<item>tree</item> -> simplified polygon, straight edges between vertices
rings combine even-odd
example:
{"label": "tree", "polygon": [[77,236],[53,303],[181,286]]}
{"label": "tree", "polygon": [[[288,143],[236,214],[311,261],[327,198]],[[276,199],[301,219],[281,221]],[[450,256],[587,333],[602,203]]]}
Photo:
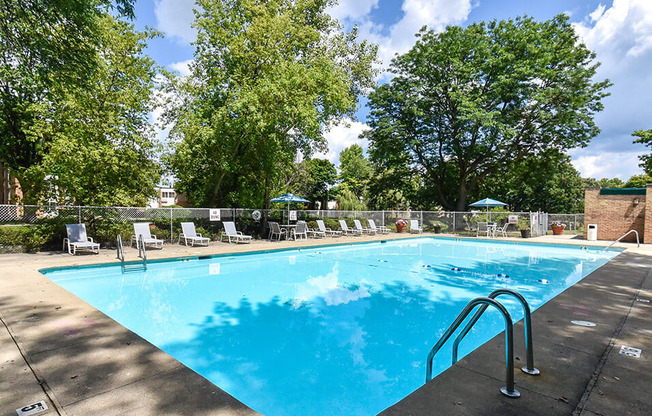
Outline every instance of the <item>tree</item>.
{"label": "tree", "polygon": [[[644,144],[648,148],[652,147],[652,130],[636,130],[632,135],[639,138],[635,140],[634,139],[634,143],[640,143]],[[649,175],[652,174],[652,155],[648,154],[638,156],[640,161],[639,166],[644,169],[645,173]]]}
{"label": "tree", "polygon": [[133,0],[118,0],[114,2],[107,0],[14,0],[0,2],[0,98],[0,162],[9,167],[13,175],[19,179],[23,193],[30,199],[32,188],[40,185],[31,183],[24,177],[26,170],[40,162],[44,154],[44,148],[50,140],[47,130],[42,130],[47,125],[56,106],[62,103],[62,97],[57,94],[68,87],[87,86],[90,75],[100,61],[97,49],[98,18],[106,13],[115,5],[118,14],[133,17]]}
{"label": "tree", "polygon": [[599,131],[593,120],[594,114],[602,109],[601,99],[606,96],[605,89],[610,85],[609,81],[592,82],[598,65],[594,61],[595,55],[579,42],[566,16],[560,15],[551,20],[539,23],[528,17],[470,25],[466,28],[451,26],[441,33],[421,29],[413,49],[392,61],[391,70],[395,75],[391,82],[377,87],[370,97],[371,114],[369,120],[372,129],[366,133],[370,141],[370,152],[373,161],[387,168],[405,164],[434,186],[434,193],[429,197],[449,209],[465,210],[469,193],[474,192],[483,180],[528,155],[551,149],[562,151],[571,147],[585,146]]}
{"label": "tree", "polygon": [[583,178],[583,184],[584,188],[589,187],[613,188],[624,187],[625,183],[618,178],[602,178],[598,180],[591,178]]}
{"label": "tree", "polygon": [[[194,63],[191,76],[187,80],[176,84],[181,103],[170,112],[174,153],[169,158],[170,166],[178,178],[179,189],[187,193],[192,203],[211,206],[267,203],[278,177],[292,165],[298,152],[307,157],[315,150],[325,148],[324,131],[347,115],[352,117],[360,92],[372,84],[374,72],[370,67],[376,56],[376,47],[357,41],[357,29],[344,34],[339,24],[324,11],[331,0],[199,0],[195,26],[198,30]],[[242,198],[249,191],[248,199]]]}
{"label": "tree", "polygon": [[303,162],[307,169],[308,174],[306,183],[304,189],[304,196],[312,201],[320,201],[322,209],[325,209],[328,201],[328,192],[331,186],[335,184],[337,177],[337,172],[335,166],[329,160],[323,159],[309,159]]}
{"label": "tree", "polygon": [[372,170],[369,160],[365,156],[362,147],[356,144],[354,144],[341,151],[339,156],[340,162],[340,171],[339,178],[341,182],[340,187],[349,190],[358,197],[364,197],[366,192],[367,186],[369,182]]}
{"label": "tree", "polygon": [[513,211],[540,211],[558,213],[574,213],[583,211],[583,205],[585,182],[572,164],[569,156],[554,149],[549,149],[538,154],[526,156],[523,160],[512,162],[503,170],[489,177],[481,183],[473,197],[478,199],[491,196],[507,203]]}
{"label": "tree", "polygon": [[90,72],[88,82],[93,88],[80,87],[76,88],[68,87],[56,93],[64,100],[53,108],[52,121],[42,126],[41,131],[47,132],[49,139],[43,146],[43,155],[40,162],[25,170],[24,176],[33,184],[44,184],[35,195],[57,202],[73,202],[80,205],[95,205],[144,206],[149,196],[154,196],[154,189],[160,177],[159,165],[153,159],[153,133],[148,114],[153,110],[153,96],[156,86],[155,77],[161,72],[152,59],[144,53],[148,40],[159,35],[156,31],[137,32],[132,25],[106,14],[98,20],[98,50],[103,60]]}
{"label": "tree", "polygon": [[625,188],[645,188],[648,183],[652,183],[652,177],[647,174],[643,174],[641,175],[635,175],[629,178],[627,182],[624,185]]}

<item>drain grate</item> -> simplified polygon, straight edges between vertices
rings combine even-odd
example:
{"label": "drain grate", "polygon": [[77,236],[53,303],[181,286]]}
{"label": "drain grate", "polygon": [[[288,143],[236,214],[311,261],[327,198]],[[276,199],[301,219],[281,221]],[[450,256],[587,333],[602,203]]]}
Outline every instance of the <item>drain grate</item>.
{"label": "drain grate", "polygon": [[619,354],[635,358],[640,358],[642,351],[641,349],[633,347],[622,345],[619,351]]}
{"label": "drain grate", "polygon": [[595,323],[588,321],[574,320],[570,322],[575,325],[587,327],[595,327],[596,325]]}
{"label": "drain grate", "polygon": [[37,414],[48,410],[48,407],[44,400],[39,402],[30,404],[16,410],[18,416],[28,416]]}

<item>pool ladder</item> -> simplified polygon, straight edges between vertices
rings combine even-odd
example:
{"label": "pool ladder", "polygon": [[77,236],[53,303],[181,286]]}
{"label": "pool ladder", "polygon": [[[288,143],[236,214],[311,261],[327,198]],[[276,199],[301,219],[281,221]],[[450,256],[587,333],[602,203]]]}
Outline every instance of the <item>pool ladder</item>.
{"label": "pool ladder", "polygon": [[505,307],[494,298],[501,295],[512,295],[522,304],[524,311],[525,342],[527,359],[526,366],[522,367],[522,371],[531,375],[540,375],[539,370],[534,367],[531,320],[531,313],[529,305],[523,296],[519,293],[510,289],[497,289],[488,296],[476,298],[470,301],[430,351],[427,357],[426,370],[426,383],[432,379],[433,359],[443,345],[476,307],[480,307],[454,341],[452,348],[452,365],[457,362],[459,344],[477,322],[489,306],[497,308],[502,315],[505,321],[506,371],[506,385],[500,389],[501,393],[510,398],[520,398],[520,392],[515,389],[514,372],[513,322],[511,316]]}
{"label": "pool ladder", "polygon": [[145,244],[144,246],[142,235],[138,236],[138,248],[139,252],[138,256],[142,258],[142,262],[133,262],[125,263],[125,258],[121,235],[118,234],[116,243],[117,247],[117,259],[121,260],[122,273],[130,272],[135,271],[147,271],[147,258]]}

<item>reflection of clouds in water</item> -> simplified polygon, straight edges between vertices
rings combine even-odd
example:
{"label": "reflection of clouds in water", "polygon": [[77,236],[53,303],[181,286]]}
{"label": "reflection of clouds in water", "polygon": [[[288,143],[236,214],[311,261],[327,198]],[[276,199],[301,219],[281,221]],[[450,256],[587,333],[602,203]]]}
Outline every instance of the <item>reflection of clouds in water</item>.
{"label": "reflection of clouds in water", "polygon": [[305,302],[313,300],[317,298],[322,298],[327,306],[334,306],[344,304],[371,296],[367,288],[363,285],[364,281],[360,282],[360,286],[356,285],[345,286],[339,283],[339,272],[337,263],[330,272],[326,276],[311,277],[304,283],[296,284],[296,296],[291,302],[292,306],[296,308],[305,306]]}

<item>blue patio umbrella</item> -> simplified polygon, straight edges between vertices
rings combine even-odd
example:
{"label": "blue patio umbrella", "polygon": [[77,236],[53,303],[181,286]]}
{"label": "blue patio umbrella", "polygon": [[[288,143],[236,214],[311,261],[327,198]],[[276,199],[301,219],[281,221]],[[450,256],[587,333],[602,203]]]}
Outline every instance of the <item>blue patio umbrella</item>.
{"label": "blue patio umbrella", "polygon": [[270,202],[279,202],[283,203],[287,202],[288,206],[288,219],[289,221],[289,217],[290,203],[301,203],[310,202],[310,201],[298,196],[291,193],[286,193],[286,194],[276,197],[270,200]]}
{"label": "blue patio umbrella", "polygon": [[489,217],[488,220],[490,221],[489,207],[498,207],[508,205],[505,203],[490,198],[486,198],[479,201],[473,202],[475,203],[470,204],[470,206],[477,207],[486,207],[487,213]]}

